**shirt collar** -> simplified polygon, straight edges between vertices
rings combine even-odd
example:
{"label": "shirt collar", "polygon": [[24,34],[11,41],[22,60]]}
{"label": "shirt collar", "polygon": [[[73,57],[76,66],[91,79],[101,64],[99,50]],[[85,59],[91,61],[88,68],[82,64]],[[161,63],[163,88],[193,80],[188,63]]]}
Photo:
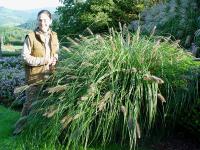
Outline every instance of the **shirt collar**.
{"label": "shirt collar", "polygon": [[44,33],[39,30],[39,28],[36,28],[34,32],[35,32],[36,36],[41,40],[41,42],[45,43],[45,41],[46,37],[50,37],[51,33],[51,29],[48,30],[48,32]]}

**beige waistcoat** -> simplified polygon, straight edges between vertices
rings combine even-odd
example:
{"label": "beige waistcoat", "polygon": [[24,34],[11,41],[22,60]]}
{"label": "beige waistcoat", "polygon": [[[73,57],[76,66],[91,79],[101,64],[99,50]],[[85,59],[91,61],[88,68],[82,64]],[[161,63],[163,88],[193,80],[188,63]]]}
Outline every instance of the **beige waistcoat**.
{"label": "beige waistcoat", "polygon": [[[45,69],[45,65],[39,66],[31,66],[27,64],[25,64],[25,68],[26,80],[28,84],[37,83],[44,80],[46,75],[48,75],[52,70],[51,65],[49,70],[47,70]],[[30,42],[31,50],[31,55],[35,57],[45,57],[45,43],[44,43],[40,34],[38,31],[34,31],[34,32],[29,33],[26,38],[29,38]],[[50,34],[50,41],[49,39],[50,45],[50,57],[54,57],[56,55],[58,46],[58,42],[57,35],[55,32],[51,31]]]}

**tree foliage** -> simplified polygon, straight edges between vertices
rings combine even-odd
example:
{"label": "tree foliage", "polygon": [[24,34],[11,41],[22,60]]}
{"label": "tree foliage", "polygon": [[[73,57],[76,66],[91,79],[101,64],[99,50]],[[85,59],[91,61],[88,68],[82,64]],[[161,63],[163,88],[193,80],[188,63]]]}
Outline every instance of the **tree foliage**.
{"label": "tree foliage", "polygon": [[107,31],[108,27],[116,27],[118,26],[118,22],[124,23],[128,23],[131,21],[139,18],[139,13],[146,7],[147,7],[164,0],[64,0],[61,2],[65,5],[63,6],[58,8],[57,13],[59,15],[59,19],[58,20],[54,22],[54,27],[57,32],[61,35],[68,35],[73,36],[79,33],[84,34],[84,30],[88,27],[92,29],[95,32],[103,32]]}

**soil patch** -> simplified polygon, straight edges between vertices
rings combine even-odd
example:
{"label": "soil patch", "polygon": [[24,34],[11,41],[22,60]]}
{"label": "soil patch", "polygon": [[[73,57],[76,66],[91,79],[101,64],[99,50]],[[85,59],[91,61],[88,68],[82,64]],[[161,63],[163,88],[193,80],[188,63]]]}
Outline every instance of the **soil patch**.
{"label": "soil patch", "polygon": [[11,108],[11,109],[16,111],[21,112],[22,108],[22,106],[12,107],[11,106],[13,102],[13,101],[3,97],[0,97],[0,105],[2,105],[6,107],[7,108]]}
{"label": "soil patch", "polygon": [[163,140],[162,139],[159,143],[152,145],[152,148],[155,150],[200,150],[200,146],[199,142],[200,144],[199,138],[193,136],[187,133],[182,131],[183,132],[179,132],[174,135],[168,137]]}

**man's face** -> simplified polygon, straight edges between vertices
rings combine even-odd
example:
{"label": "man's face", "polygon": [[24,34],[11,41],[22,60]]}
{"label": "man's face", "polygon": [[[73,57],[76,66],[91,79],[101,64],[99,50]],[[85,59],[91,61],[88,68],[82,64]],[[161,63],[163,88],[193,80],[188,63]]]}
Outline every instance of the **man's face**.
{"label": "man's face", "polygon": [[49,30],[49,26],[51,25],[52,21],[47,14],[43,13],[39,16],[38,17],[38,26],[41,31],[45,33],[46,32]]}

